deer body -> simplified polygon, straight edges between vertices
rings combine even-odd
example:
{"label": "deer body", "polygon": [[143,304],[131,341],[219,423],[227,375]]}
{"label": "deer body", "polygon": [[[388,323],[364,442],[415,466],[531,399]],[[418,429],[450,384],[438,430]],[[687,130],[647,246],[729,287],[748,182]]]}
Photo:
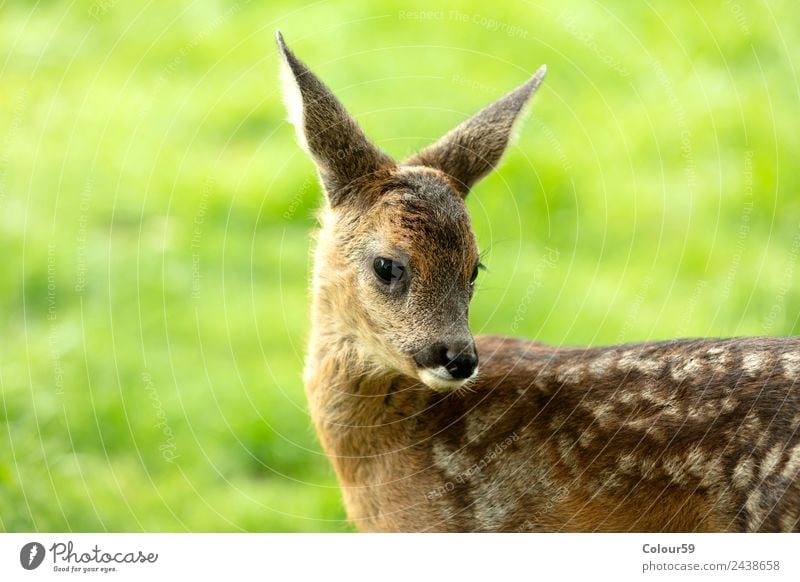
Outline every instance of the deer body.
{"label": "deer body", "polygon": [[401,375],[374,376],[338,360],[355,354],[347,351],[330,352],[320,375],[309,378],[308,391],[316,426],[342,484],[350,516],[365,531],[794,531],[800,517],[800,449],[798,377],[800,341],[774,338],[727,340],[692,340],[599,348],[556,348],[509,338],[477,337],[482,361],[478,381],[467,391],[438,394]]}
{"label": "deer body", "polygon": [[479,265],[477,248],[463,200],[472,185],[499,161],[518,114],[543,79],[543,71],[401,165],[373,147],[331,92],[290,52],[279,35],[292,116],[301,143],[316,162],[326,194],[315,258],[311,333],[304,377],[311,416],[342,486],[349,517],[364,531],[798,531],[800,522],[800,338],[760,338],[688,340],[594,348],[553,347],[506,337],[471,337],[467,323],[468,306]]}

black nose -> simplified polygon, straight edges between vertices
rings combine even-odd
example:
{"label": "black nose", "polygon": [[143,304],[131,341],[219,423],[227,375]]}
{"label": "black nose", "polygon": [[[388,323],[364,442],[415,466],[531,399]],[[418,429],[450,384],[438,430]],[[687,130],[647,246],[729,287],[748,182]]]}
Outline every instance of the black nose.
{"label": "black nose", "polygon": [[464,379],[469,378],[473,374],[478,363],[478,359],[473,346],[465,347],[459,350],[443,348],[441,354],[442,364],[454,379]]}

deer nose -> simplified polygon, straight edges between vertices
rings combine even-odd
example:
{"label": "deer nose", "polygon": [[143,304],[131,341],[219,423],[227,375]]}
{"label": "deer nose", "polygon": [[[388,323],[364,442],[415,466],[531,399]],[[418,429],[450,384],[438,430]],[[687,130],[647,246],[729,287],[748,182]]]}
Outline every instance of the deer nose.
{"label": "deer nose", "polygon": [[478,359],[473,345],[456,348],[443,348],[441,352],[441,363],[454,379],[465,379],[472,376],[478,364]]}

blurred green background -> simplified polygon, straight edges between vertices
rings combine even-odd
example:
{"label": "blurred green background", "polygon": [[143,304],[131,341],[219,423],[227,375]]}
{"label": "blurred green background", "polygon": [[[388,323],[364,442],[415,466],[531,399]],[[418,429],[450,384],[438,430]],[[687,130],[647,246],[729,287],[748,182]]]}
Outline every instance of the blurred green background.
{"label": "blurred green background", "polygon": [[154,3],[102,1],[3,3],[0,9],[0,503],[0,530],[219,531],[349,531],[335,478],[317,443],[306,408],[300,374],[308,326],[309,248],[320,191],[313,166],[296,145],[279,97],[274,29],[280,27],[291,47],[331,86],[381,147],[400,158],[432,140],[548,63],[550,73],[502,167],[474,190],[468,199],[489,272],[482,274],[471,317],[474,332],[521,335],[556,344],[598,344],[689,336],[780,335],[800,333],[800,190],[798,113],[800,109],[800,5],[795,1],[675,2],[363,2],[209,1]]}

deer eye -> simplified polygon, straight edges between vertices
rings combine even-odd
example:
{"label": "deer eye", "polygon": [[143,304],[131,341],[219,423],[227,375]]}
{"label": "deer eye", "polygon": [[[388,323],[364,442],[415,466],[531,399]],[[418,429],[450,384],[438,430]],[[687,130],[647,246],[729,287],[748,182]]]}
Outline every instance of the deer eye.
{"label": "deer eye", "polygon": [[401,263],[382,257],[377,257],[373,262],[373,270],[380,280],[386,284],[392,284],[398,282],[403,276],[405,269]]}
{"label": "deer eye", "polygon": [[474,284],[477,278],[479,270],[485,268],[483,264],[479,262],[475,267],[471,275],[470,280],[470,286],[474,286]]}

